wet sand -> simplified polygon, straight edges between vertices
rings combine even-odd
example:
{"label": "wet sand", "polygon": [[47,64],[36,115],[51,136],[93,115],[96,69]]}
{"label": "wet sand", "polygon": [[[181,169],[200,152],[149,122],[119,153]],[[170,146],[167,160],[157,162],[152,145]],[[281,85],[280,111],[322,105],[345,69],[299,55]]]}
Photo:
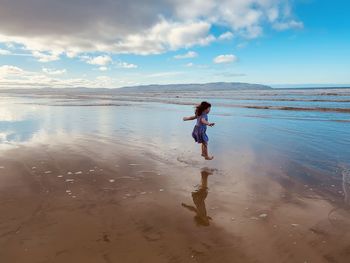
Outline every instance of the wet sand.
{"label": "wet sand", "polygon": [[200,228],[192,222],[190,214],[181,207],[181,202],[185,199],[177,196],[176,189],[171,189],[167,180],[162,173],[167,171],[166,167],[156,167],[153,161],[138,155],[130,159],[122,153],[116,154],[114,160],[94,158],[72,152],[68,154],[66,150],[37,148],[38,149],[20,149],[9,152],[6,158],[2,160],[1,179],[1,201],[0,254],[1,262],[121,262],[158,262],[185,262],[192,260],[226,261],[244,256],[243,252],[239,249],[239,238],[226,234],[220,227]]}
{"label": "wet sand", "polygon": [[203,167],[195,168],[181,164],[176,160],[161,160],[152,154],[109,142],[103,142],[90,138],[73,145],[22,147],[8,151],[0,159],[0,262],[215,262],[350,262],[350,222],[349,211],[346,206],[334,208],[334,204],[317,193],[317,189],[312,189],[286,176],[273,166],[266,167],[263,162],[254,165],[262,172],[258,175],[250,174],[252,165],[246,155],[239,160],[231,174],[204,167],[209,163],[203,161]]}

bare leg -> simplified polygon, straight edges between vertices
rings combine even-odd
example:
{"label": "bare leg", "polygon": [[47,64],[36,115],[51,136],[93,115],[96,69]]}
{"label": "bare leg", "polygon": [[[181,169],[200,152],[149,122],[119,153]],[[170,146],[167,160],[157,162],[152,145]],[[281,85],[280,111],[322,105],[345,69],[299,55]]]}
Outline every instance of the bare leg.
{"label": "bare leg", "polygon": [[206,146],[203,142],[201,145],[202,152],[201,156],[206,157],[207,156],[206,147]]}
{"label": "bare leg", "polygon": [[202,143],[202,156],[207,160],[211,160],[215,157],[212,156],[210,156],[208,155],[208,151],[207,144],[206,143]]}

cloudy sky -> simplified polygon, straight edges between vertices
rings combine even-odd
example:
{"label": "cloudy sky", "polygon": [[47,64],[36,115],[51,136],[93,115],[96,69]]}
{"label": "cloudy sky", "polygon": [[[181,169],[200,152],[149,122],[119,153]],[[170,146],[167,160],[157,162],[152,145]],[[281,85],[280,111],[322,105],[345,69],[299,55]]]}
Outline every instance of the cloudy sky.
{"label": "cloudy sky", "polygon": [[37,87],[118,87],[142,84],[197,83],[223,81],[260,83],[273,85],[282,84],[350,84],[350,40],[348,12],[350,5],[347,1],[303,0],[123,0],[25,0],[0,0],[0,88]]}

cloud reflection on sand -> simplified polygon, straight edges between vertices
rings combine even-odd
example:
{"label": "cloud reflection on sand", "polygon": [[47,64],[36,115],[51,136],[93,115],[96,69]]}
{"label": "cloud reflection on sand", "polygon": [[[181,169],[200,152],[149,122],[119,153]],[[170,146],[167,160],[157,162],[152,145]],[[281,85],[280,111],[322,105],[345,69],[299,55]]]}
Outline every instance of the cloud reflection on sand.
{"label": "cloud reflection on sand", "polygon": [[37,105],[24,106],[19,103],[23,101],[23,100],[19,98],[7,97],[0,97],[0,122],[7,122],[22,121],[32,117],[39,111],[40,111],[40,107],[36,106]]}

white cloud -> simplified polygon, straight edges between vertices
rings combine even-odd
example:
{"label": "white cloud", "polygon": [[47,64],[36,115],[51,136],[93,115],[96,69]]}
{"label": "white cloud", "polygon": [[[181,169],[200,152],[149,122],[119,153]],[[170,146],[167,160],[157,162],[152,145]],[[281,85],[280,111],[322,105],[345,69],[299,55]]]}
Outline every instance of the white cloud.
{"label": "white cloud", "polygon": [[174,58],[177,59],[181,59],[194,58],[198,56],[198,54],[196,52],[192,51],[188,51],[187,53],[183,54],[175,55]]}
{"label": "white cloud", "polygon": [[106,55],[101,55],[99,56],[93,57],[83,56],[81,57],[83,61],[84,61],[89,64],[94,65],[105,66],[112,62],[112,58],[110,56]]}
{"label": "white cloud", "polygon": [[134,69],[139,67],[135,64],[124,62],[120,61],[118,64],[118,67],[123,68],[130,69]]}
{"label": "white cloud", "polygon": [[184,66],[189,67],[193,67],[195,65],[191,62],[189,63],[188,63]]}
{"label": "white cloud", "polygon": [[44,63],[59,60],[60,58],[60,52],[42,52],[35,50],[32,52],[33,57],[37,58],[39,62],[43,62]]}
{"label": "white cloud", "polygon": [[[115,51],[119,53],[134,53],[143,55],[163,53],[168,50],[176,50],[183,47],[188,48],[195,45],[206,45],[215,40],[214,36],[209,34],[210,28],[210,24],[205,22],[172,23],[171,23],[163,19],[160,22],[150,29],[142,33],[128,36],[123,40],[111,46],[106,47],[111,51]],[[101,46],[102,50],[104,47]]]}
{"label": "white cloud", "polygon": [[274,22],[278,17],[279,16],[279,12],[278,8],[272,8],[268,10],[267,13],[268,18],[270,22]]}
{"label": "white cloud", "polygon": [[108,69],[108,67],[104,66],[102,66],[98,68],[100,71],[107,71]]}
{"label": "white cloud", "polygon": [[42,68],[42,71],[47,74],[50,75],[62,75],[66,73],[68,71],[65,69],[58,70],[54,69],[46,68]]}
{"label": "white cloud", "polygon": [[219,64],[225,63],[229,63],[236,62],[237,61],[237,57],[235,55],[231,54],[228,54],[224,55],[220,55],[214,58],[214,63]]}
{"label": "white cloud", "polygon": [[94,79],[88,79],[87,77],[79,78],[70,78],[66,79],[58,78],[58,75],[45,73],[48,72],[52,73],[54,71],[50,69],[44,70],[45,72],[37,72],[27,71],[18,67],[10,65],[4,65],[0,67],[0,89],[17,88],[33,88],[52,87],[56,88],[77,87],[89,87],[93,88],[104,87],[109,87],[113,88],[120,87],[126,84],[131,85],[135,83],[134,81],[120,79],[116,79],[105,76],[100,76]]}
{"label": "white cloud", "polygon": [[160,78],[164,77],[175,76],[184,74],[184,72],[178,71],[170,71],[168,72],[163,72],[153,73],[146,76],[148,78]]}
{"label": "white cloud", "polygon": [[2,65],[4,66],[0,66],[0,76],[1,76],[5,77],[3,76],[17,75],[22,74],[24,71],[20,68],[15,66],[9,65]]}
{"label": "white cloud", "polygon": [[289,20],[291,21],[283,22],[275,22],[277,23],[273,24],[273,28],[279,31],[282,31],[287,30],[292,28],[293,29],[301,29],[305,26],[304,25],[302,22],[293,20]]}
{"label": "white cloud", "polygon": [[234,37],[233,36],[232,32],[228,31],[222,34],[217,38],[220,40],[230,40]]}
{"label": "white cloud", "polygon": [[15,45],[14,44],[9,42],[5,42],[6,47],[10,49],[14,49],[15,47]]}
{"label": "white cloud", "polygon": [[92,52],[131,53],[144,55],[161,53],[182,48],[187,48],[197,45],[206,45],[218,39],[229,39],[230,35],[215,36],[210,33],[211,26],[219,26],[225,28],[237,37],[246,37],[250,38],[259,37],[263,32],[262,25],[273,24],[277,30],[283,30],[289,28],[300,28],[301,22],[294,20],[289,0],[190,0],[186,1],[180,0],[165,1],[161,0],[147,1],[147,8],[144,8],[144,0],[132,0],[128,1],[118,0],[104,0],[87,2],[83,0],[67,1],[58,4],[56,0],[39,1],[35,0],[12,0],[1,3],[0,16],[0,42],[24,45],[27,50],[41,52],[36,54],[40,62],[46,62],[59,59],[60,54],[64,53],[69,57],[74,57],[81,53]]}
{"label": "white cloud", "polygon": [[73,58],[77,57],[77,56],[79,52],[80,51],[68,50],[70,51],[66,51],[66,56],[69,58]]}
{"label": "white cloud", "polygon": [[243,36],[248,39],[253,39],[258,37],[262,35],[263,31],[263,29],[259,26],[251,26],[253,27],[250,27],[244,32]]}
{"label": "white cloud", "polygon": [[12,53],[8,50],[0,49],[0,55],[8,55]]}

